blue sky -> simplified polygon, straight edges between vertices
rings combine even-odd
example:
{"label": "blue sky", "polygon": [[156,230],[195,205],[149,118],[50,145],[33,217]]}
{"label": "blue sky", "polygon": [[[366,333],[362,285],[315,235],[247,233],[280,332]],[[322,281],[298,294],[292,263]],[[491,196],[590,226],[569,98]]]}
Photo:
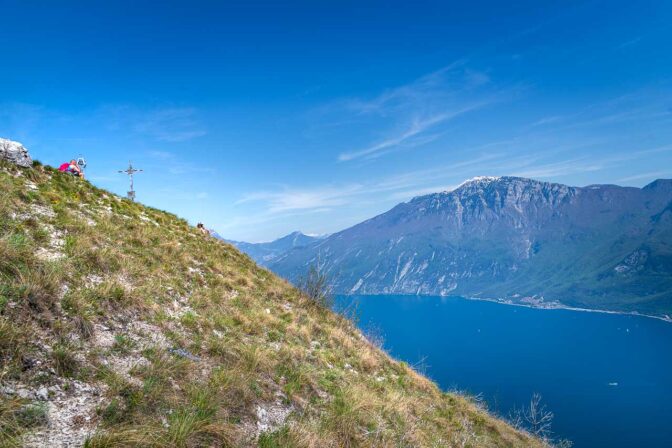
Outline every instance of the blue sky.
{"label": "blue sky", "polygon": [[374,2],[357,1],[255,2],[177,1],[49,2],[0,0],[2,23],[0,34],[0,136],[24,142],[35,158],[52,165],[81,154],[89,160],[88,176],[95,184],[125,195],[127,179],[115,171],[125,168],[129,159],[145,171],[135,178],[139,201],[209,225],[228,238],[252,241],[269,240],[298,229],[308,233],[330,233],[364,220],[416,195],[448,189],[475,175],[518,175],[577,185],[608,183],[641,186],[658,177],[672,178],[672,3],[668,1]]}

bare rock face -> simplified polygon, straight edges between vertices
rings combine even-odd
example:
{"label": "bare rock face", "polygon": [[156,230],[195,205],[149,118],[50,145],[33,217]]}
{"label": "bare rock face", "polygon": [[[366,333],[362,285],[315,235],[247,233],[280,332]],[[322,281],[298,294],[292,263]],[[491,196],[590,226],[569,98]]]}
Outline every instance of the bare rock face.
{"label": "bare rock face", "polygon": [[27,168],[32,166],[32,159],[27,149],[20,143],[6,139],[0,138],[0,159],[7,160],[10,162],[19,166]]}

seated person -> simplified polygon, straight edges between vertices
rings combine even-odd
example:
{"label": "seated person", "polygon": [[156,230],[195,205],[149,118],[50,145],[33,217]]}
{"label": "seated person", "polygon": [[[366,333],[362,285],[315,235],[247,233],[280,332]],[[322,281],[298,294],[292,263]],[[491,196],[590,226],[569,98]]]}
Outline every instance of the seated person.
{"label": "seated person", "polygon": [[80,167],[77,163],[77,161],[73,159],[68,163],[63,163],[59,168],[60,171],[68,173],[78,177],[84,178],[84,174]]}
{"label": "seated person", "polygon": [[68,169],[68,171],[72,174],[79,177],[84,178],[84,174],[80,167],[79,166],[76,160],[72,159],[74,160],[71,160]]}
{"label": "seated person", "polygon": [[203,224],[199,222],[197,225],[197,229],[198,229],[204,234],[209,236],[211,235],[211,231],[209,229],[205,228]]}

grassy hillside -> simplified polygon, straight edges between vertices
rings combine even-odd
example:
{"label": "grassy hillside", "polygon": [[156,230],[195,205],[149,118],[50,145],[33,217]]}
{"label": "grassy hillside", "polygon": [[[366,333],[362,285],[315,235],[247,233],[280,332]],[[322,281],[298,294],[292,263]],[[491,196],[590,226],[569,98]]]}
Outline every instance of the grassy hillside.
{"label": "grassy hillside", "polygon": [[78,179],[41,166],[25,170],[0,163],[0,446],[79,446],[96,447],[129,446],[168,447],[222,446],[299,447],[501,447],[544,446],[540,442],[496,419],[464,396],[446,393],[402,363],[394,361],[364,338],[352,323],[312,303],[289,285],[229,245],[202,235],[176,216],[119,198]]}

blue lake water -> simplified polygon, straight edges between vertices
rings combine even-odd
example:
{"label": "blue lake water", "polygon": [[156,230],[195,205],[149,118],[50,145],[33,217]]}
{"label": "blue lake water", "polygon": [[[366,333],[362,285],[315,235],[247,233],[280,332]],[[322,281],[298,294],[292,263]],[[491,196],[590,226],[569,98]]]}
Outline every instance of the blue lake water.
{"label": "blue lake water", "polygon": [[457,298],[400,296],[354,296],[337,298],[337,308],[343,310],[353,303],[358,324],[363,330],[383,337],[385,349],[393,356],[416,366],[446,390],[457,389],[483,395],[492,411],[506,416],[513,407],[524,405],[536,391],[542,394],[543,400],[554,413],[553,430],[555,436],[572,440],[576,448],[600,447],[621,448],[644,447],[655,448],[672,447],[672,324],[644,317],[561,310],[539,310]]}

